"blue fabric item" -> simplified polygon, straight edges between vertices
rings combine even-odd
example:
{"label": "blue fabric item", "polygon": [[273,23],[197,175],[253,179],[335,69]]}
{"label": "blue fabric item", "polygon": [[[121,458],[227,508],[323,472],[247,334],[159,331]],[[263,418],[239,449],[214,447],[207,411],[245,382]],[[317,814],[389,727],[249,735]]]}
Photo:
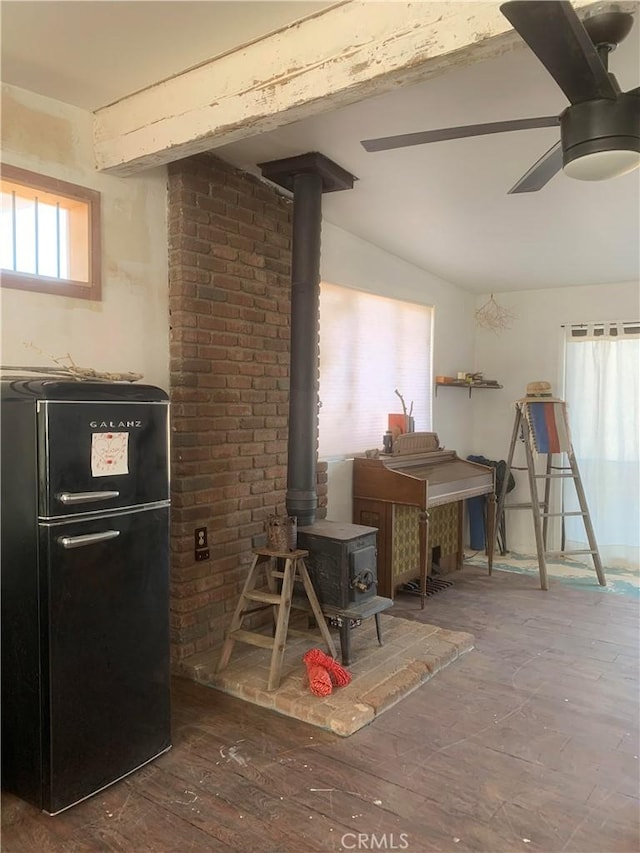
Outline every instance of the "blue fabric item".
{"label": "blue fabric item", "polygon": [[[486,496],[479,497],[466,500],[470,524],[470,547],[474,550],[481,550],[486,548]],[[480,455],[469,455],[466,460],[495,468],[496,474],[496,497],[499,498],[508,467],[504,460],[494,461]],[[507,551],[505,512],[504,511],[498,525],[497,536],[497,543],[503,556]],[[514,475],[509,471],[506,493],[510,493],[515,486]]]}
{"label": "blue fabric item", "polygon": [[[486,543],[486,531],[485,526],[486,510],[485,506],[486,502],[486,497],[483,495],[467,499],[467,512],[469,520],[470,534],[470,548],[475,551],[480,551],[485,549]],[[490,464],[488,459],[480,455],[468,455],[467,460],[473,462],[486,465]]]}
{"label": "blue fabric item", "polygon": [[470,548],[475,551],[480,551],[485,549],[485,495],[479,496],[467,499],[467,512],[469,520],[470,534]]}

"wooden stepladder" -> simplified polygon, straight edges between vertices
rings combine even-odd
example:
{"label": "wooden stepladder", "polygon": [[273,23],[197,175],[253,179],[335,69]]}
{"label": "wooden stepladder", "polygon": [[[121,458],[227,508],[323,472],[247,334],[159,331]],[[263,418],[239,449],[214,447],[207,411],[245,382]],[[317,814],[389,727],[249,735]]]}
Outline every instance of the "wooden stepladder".
{"label": "wooden stepladder", "polygon": [[[592,557],[599,584],[606,587],[606,581],[577,462],[571,441],[567,418],[566,403],[560,400],[540,398],[528,398],[516,402],[516,414],[507,463],[507,468],[498,500],[496,529],[506,509],[532,509],[541,587],[544,591],[548,589],[548,582],[546,558],[588,554]],[[576,550],[547,551],[548,522],[551,517],[582,516],[589,548]],[[580,510],[567,512],[550,512],[551,484],[552,479],[573,479]],[[527,470],[531,497],[531,502],[508,504],[504,503],[509,475],[512,470]],[[519,435],[523,442],[526,461],[526,467],[513,466],[513,460]],[[546,468],[544,473],[536,473],[534,452],[546,456]],[[553,456],[567,457],[568,465],[553,465]],[[545,480],[544,496],[541,501],[538,487],[538,480]]]}
{"label": "wooden stepladder", "polygon": [[[269,691],[277,689],[280,683],[283,660],[288,633],[294,633],[289,628],[289,618],[292,605],[311,610],[317,626],[327,646],[332,657],[336,658],[336,649],[303,559],[309,555],[307,550],[284,552],[256,548],[251,566],[228,630],[216,671],[221,672],[228,664],[235,642],[239,641],[271,650],[271,660],[267,687]],[[269,607],[273,608],[274,635],[270,636],[256,631],[243,630],[242,625],[245,617]],[[303,602],[294,604],[294,585],[296,581],[300,582],[304,591]],[[267,590],[255,589],[263,569],[266,576]],[[280,591],[276,590],[281,579]]]}

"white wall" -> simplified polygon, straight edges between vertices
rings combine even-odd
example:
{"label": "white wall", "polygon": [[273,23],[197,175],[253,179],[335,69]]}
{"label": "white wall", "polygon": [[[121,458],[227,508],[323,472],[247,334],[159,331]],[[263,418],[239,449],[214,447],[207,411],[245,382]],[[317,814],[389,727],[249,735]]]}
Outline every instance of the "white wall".
{"label": "white wall", "polygon": [[[476,351],[475,370],[483,371],[486,377],[498,379],[505,389],[501,391],[477,391],[473,393],[473,452],[494,459],[507,459],[515,417],[514,401],[525,396],[527,382],[542,380],[551,381],[553,392],[560,397],[563,393],[563,324],[610,320],[633,321],[640,319],[640,288],[637,282],[504,293],[495,295],[499,303],[512,310],[515,317],[510,329],[499,333],[478,329],[476,335]],[[521,553],[536,553],[531,511],[519,510],[506,513],[508,548]],[[510,497],[515,501],[529,499],[526,472],[516,472],[517,487]],[[513,463],[525,464],[519,443]],[[488,294],[478,298],[478,307],[489,298]],[[553,547],[558,546],[556,525],[556,541]]]}
{"label": "white wall", "polygon": [[[475,297],[453,285],[386,252],[325,221],[322,228],[321,279],[332,283],[355,288],[390,297],[423,303],[434,307],[434,344],[433,363],[434,375],[454,375],[461,370],[469,370],[474,362],[474,319]],[[438,433],[441,443],[464,456],[472,451],[472,407],[466,393],[445,389],[450,395],[442,393],[434,400],[433,430]],[[352,521],[351,462],[329,462],[328,499],[327,516],[330,520],[348,522]]]}
{"label": "white wall", "polygon": [[[168,388],[168,321],[166,191],[166,168],[155,169],[140,176],[122,179],[95,172],[93,150],[93,121],[91,113],[11,86],[2,87],[2,162],[95,189],[102,194],[102,302],[1,288],[0,292],[2,364],[55,366],[46,356],[60,357],[69,353],[77,365],[106,371],[142,373],[146,382]],[[30,342],[45,353],[46,357],[24,346]]]}
{"label": "white wall", "polygon": [[[24,346],[30,341],[49,356],[71,355],[78,365],[108,371],[141,372],[145,381],[168,389],[168,341],[169,329],[167,283],[166,174],[164,167],[125,179],[98,173],[94,169],[91,113],[14,87],[2,86],[2,161],[95,189],[102,193],[103,247],[103,300],[99,302],[0,288],[2,364],[46,364],[46,357]],[[471,453],[506,459],[514,420],[513,402],[524,394],[527,382],[547,378],[562,393],[562,324],[604,320],[636,320],[640,318],[640,289],[637,283],[504,293],[497,298],[516,315],[510,329],[498,334],[475,327],[474,312],[489,296],[476,297],[324,221],[322,237],[321,276],[330,282],[431,305],[435,308],[433,375],[453,375],[462,370],[480,370],[505,386],[501,391],[474,391],[470,400],[465,390],[441,388],[434,401],[433,426],[443,444],[463,457]],[[351,521],[351,464],[330,463],[328,518],[341,521]],[[511,513],[508,519],[508,541],[513,550],[530,553],[535,549],[529,513]],[[521,476],[515,500],[525,484]]]}

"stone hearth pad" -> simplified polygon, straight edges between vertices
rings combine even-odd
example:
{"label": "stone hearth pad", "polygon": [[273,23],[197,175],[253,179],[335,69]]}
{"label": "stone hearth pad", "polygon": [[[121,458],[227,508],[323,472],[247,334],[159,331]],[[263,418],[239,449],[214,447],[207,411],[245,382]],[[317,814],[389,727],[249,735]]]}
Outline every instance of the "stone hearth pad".
{"label": "stone hearth pad", "polygon": [[[387,615],[380,615],[384,646],[378,646],[374,618],[367,619],[351,633],[352,682],[344,688],[335,688],[328,697],[318,697],[310,692],[302,656],[309,648],[323,648],[319,634],[311,631],[307,636],[290,635],[287,640],[280,687],[270,693],[266,688],[271,652],[239,642],[235,644],[229,664],[222,673],[215,673],[220,649],[195,655],[181,662],[181,673],[193,680],[242,699],[344,736],[353,734],[435,675],[440,670],[473,647],[473,636],[467,633],[450,631],[436,626]],[[335,631],[335,644],[339,651],[339,636]],[[291,627],[300,627],[292,618]]]}

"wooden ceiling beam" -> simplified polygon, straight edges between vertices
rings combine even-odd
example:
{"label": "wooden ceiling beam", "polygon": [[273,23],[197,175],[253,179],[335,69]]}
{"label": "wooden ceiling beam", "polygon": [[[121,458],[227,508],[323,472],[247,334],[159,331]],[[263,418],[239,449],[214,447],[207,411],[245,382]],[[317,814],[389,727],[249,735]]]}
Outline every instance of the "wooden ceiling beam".
{"label": "wooden ceiling beam", "polygon": [[[495,3],[454,0],[447,2],[394,2],[374,3],[349,1],[333,5],[296,23],[95,111],[94,118],[96,168],[122,176],[199,153],[380,94],[504,52],[523,44]],[[589,6],[586,0],[576,0],[575,7]]]}

